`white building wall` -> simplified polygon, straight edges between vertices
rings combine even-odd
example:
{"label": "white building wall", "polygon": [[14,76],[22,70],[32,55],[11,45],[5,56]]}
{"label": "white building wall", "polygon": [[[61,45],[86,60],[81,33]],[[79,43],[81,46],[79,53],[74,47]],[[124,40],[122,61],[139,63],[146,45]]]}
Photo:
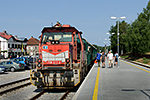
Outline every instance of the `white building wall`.
{"label": "white building wall", "polygon": [[7,58],[8,56],[8,43],[7,40],[1,37],[0,38],[0,47],[1,51],[7,51],[7,52],[3,53],[4,52],[1,52],[1,56],[4,56],[4,58]]}
{"label": "white building wall", "polygon": [[39,46],[37,45],[32,46],[34,45],[28,45],[27,47],[27,51],[29,55],[33,55],[35,53],[36,55],[39,51],[38,48],[39,50]]}
{"label": "white building wall", "polygon": [[[16,56],[17,54],[22,52],[22,49],[18,48],[15,47],[15,44],[19,45],[17,44],[21,45],[21,48],[23,43],[23,46],[27,46],[25,45],[28,43],[20,41],[18,42],[12,38],[12,37],[8,40],[2,37],[0,37],[0,50],[3,51],[8,51],[4,53],[2,52],[1,51],[0,58],[2,57],[6,58],[10,58],[8,57],[10,53],[10,48],[12,53],[13,52]],[[14,44],[14,48],[12,48],[12,44]],[[23,51],[25,55],[25,51],[23,47]],[[8,47],[8,44],[10,44],[10,47]]]}

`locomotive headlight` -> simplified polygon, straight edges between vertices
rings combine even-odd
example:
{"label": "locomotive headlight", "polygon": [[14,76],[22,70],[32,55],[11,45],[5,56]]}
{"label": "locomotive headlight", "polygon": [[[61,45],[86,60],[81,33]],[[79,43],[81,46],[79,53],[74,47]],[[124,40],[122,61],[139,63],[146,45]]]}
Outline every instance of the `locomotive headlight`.
{"label": "locomotive headlight", "polygon": [[52,39],[51,44],[55,44],[55,41],[53,40]]}
{"label": "locomotive headlight", "polygon": [[41,64],[38,64],[38,67],[41,67]]}
{"label": "locomotive headlight", "polygon": [[41,59],[38,59],[38,62],[41,63]]}
{"label": "locomotive headlight", "polygon": [[70,59],[68,58],[66,58],[65,62],[66,62],[65,66],[66,64],[66,67],[70,67]]}
{"label": "locomotive headlight", "polygon": [[59,40],[57,40],[56,39],[55,44],[59,44]]}
{"label": "locomotive headlight", "polygon": [[41,67],[42,65],[42,61],[43,60],[39,59],[37,61],[37,67]]}
{"label": "locomotive headlight", "polygon": [[67,63],[66,66],[67,67],[69,67],[71,65]]}

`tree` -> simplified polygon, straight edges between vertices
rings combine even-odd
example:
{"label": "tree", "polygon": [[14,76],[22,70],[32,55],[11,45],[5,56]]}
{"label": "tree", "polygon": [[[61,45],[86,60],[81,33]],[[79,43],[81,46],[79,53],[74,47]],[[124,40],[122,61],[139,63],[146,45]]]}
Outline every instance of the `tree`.
{"label": "tree", "polygon": [[[119,47],[120,49],[118,50],[125,50],[126,44],[127,46],[126,42],[123,41],[127,41],[126,32],[128,28],[129,24],[128,24],[124,21],[120,22],[119,23],[119,34],[120,32],[119,39]],[[116,25],[115,26],[111,26],[111,28],[109,32],[111,33],[115,33],[115,35],[108,37],[111,38],[111,47],[113,51],[117,51],[117,27],[118,25],[116,20]]]}
{"label": "tree", "polygon": [[[133,54],[143,54],[150,51],[150,2],[149,0],[147,7],[145,8],[143,8],[143,13],[142,11],[139,15],[138,13],[138,18],[132,23],[131,24],[131,25],[126,23],[125,21],[119,22],[119,34],[120,32],[119,40],[120,38],[119,42],[120,46],[119,44],[119,50],[121,50],[121,48],[124,52],[125,53],[131,52]],[[111,39],[111,44],[112,50],[115,50],[116,52],[117,44],[117,36],[116,34],[110,37]],[[111,33],[117,33],[117,21],[115,26],[111,26],[110,30],[108,31]]]}

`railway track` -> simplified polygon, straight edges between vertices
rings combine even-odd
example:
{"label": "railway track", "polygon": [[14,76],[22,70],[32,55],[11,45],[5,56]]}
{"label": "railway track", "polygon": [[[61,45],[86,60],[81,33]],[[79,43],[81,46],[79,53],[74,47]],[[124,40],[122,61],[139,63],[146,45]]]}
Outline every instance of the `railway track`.
{"label": "railway track", "polygon": [[67,90],[67,91],[60,99],[60,100],[64,100],[69,93],[69,90]]}
{"label": "railway track", "polygon": [[25,86],[31,85],[31,83],[29,82],[25,82],[27,81],[31,78],[26,78],[24,79],[23,79],[12,82],[0,85],[0,95],[2,95],[8,92],[10,92],[17,89],[21,88]]}
{"label": "railway track", "polygon": [[47,90],[42,90],[42,91],[30,99],[31,100],[35,100],[45,93],[46,91]]}
{"label": "railway track", "polygon": [[[47,90],[43,90],[30,99],[28,100],[35,100],[39,98],[43,95],[45,94],[43,93],[49,92]],[[70,90],[68,90],[63,94],[65,95],[61,96],[59,100],[64,100],[69,93]],[[54,95],[51,93],[48,94],[52,94],[50,95],[48,96]]]}

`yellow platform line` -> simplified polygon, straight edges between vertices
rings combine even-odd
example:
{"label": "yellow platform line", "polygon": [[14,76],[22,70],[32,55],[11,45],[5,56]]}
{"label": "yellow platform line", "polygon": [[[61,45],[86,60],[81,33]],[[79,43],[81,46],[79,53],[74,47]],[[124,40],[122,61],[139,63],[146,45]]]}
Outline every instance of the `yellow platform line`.
{"label": "yellow platform line", "polygon": [[139,69],[144,71],[150,73],[150,71],[147,70],[142,68],[129,63],[124,61],[121,61],[132,66]]}
{"label": "yellow platform line", "polygon": [[98,91],[99,81],[99,75],[100,67],[98,67],[98,70],[96,80],[94,90],[93,96],[92,100],[97,100],[98,95]]}

